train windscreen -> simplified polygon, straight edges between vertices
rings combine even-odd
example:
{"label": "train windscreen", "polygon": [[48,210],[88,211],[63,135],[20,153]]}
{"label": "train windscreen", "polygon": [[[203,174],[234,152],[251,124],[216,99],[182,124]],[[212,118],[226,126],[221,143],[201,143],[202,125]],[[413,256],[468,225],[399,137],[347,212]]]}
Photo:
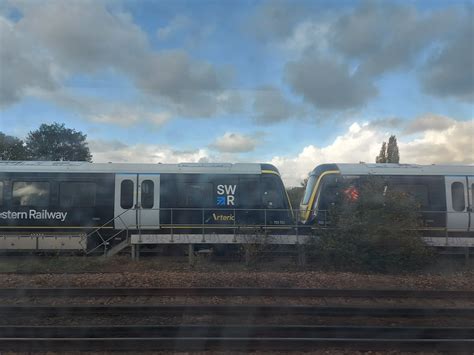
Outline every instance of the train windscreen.
{"label": "train windscreen", "polygon": [[307,205],[308,204],[313,190],[317,180],[318,176],[316,175],[311,175],[308,180],[304,196],[303,195],[302,203],[303,205]]}

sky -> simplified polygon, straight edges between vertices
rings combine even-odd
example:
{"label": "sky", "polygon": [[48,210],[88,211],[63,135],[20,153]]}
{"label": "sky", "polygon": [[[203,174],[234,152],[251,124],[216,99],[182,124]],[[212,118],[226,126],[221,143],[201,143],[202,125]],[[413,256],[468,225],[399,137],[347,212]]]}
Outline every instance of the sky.
{"label": "sky", "polygon": [[176,163],[181,162],[265,162],[274,164],[280,171],[287,186],[297,186],[316,165],[323,163],[374,162],[383,141],[393,134],[397,137],[402,163],[431,164],[474,164],[474,1],[433,1],[225,0],[0,0],[0,132],[23,139],[41,124],[59,122],[86,134],[94,162]]}

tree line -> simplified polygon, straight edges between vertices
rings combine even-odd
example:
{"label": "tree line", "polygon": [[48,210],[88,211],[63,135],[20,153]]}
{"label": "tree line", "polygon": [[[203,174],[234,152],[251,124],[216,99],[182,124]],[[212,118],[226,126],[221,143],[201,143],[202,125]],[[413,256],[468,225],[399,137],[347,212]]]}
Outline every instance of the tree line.
{"label": "tree line", "polygon": [[26,160],[49,161],[85,161],[92,162],[92,156],[89,149],[87,141],[87,135],[74,129],[66,128],[64,124],[55,122],[51,124],[41,124],[39,128],[29,132],[25,140],[12,136],[0,132],[0,160]]}
{"label": "tree line", "polygon": [[393,135],[389,137],[388,144],[386,143],[388,142],[383,142],[379,155],[376,158],[376,163],[396,163],[398,164],[400,159],[398,146],[396,137],[397,136]]}

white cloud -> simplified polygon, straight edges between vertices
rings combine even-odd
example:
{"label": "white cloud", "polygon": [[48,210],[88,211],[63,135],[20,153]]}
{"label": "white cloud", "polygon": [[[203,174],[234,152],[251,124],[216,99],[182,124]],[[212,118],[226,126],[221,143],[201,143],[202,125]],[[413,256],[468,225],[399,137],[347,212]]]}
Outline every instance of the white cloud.
{"label": "white cloud", "polygon": [[37,52],[36,56],[49,56],[67,72],[92,72],[106,68],[115,68],[129,72],[140,65],[140,57],[149,56],[149,46],[146,34],[133,22],[131,16],[126,13],[108,9],[104,1],[74,0],[65,2],[60,0],[50,0],[41,2],[28,1],[17,3],[19,10],[23,15],[15,27],[15,31],[35,40],[42,50]]}
{"label": "white cloud", "polygon": [[127,107],[119,107],[107,113],[95,114],[90,115],[89,118],[92,122],[117,124],[124,127],[131,126],[137,123],[141,122],[145,122],[150,123],[155,127],[160,127],[170,120],[171,116],[169,113],[165,112],[153,113],[155,112],[149,112],[142,109],[134,109]]}
{"label": "white cloud", "polygon": [[[66,2],[59,0],[14,2],[15,6],[22,16],[16,23],[0,17],[0,34],[2,42],[1,61],[3,67],[8,67],[7,74],[0,75],[0,104],[8,105],[20,100],[28,94],[28,89],[42,90],[49,93],[64,90],[61,86],[73,75],[94,75],[98,73],[110,71],[127,78],[137,90],[139,95],[145,97],[163,110],[171,111],[190,117],[213,116],[227,107],[227,102],[222,105],[220,96],[233,78],[230,67],[218,67],[206,61],[193,58],[183,50],[155,50],[149,42],[148,36],[134,21],[131,15],[118,6],[113,6],[103,1],[81,0],[71,0]],[[99,112],[99,119],[109,121],[108,114]]]}
{"label": "white cloud", "polygon": [[[298,186],[311,170],[319,164],[328,163],[345,163],[374,162],[383,141],[387,141],[390,134],[377,126],[367,124],[353,123],[346,132],[339,136],[331,143],[322,147],[311,145],[304,147],[300,153],[295,156],[276,156],[272,158],[271,163],[278,167],[287,186]],[[474,120],[462,121],[446,118],[451,124],[445,129],[440,129],[439,125],[425,126],[419,138],[406,138],[402,136],[397,136],[401,159],[401,163],[430,164],[474,164]]]}
{"label": "white cloud", "polygon": [[352,162],[357,163],[361,161],[372,162],[377,154],[381,143],[386,138],[385,134],[370,128],[366,125],[363,126],[358,123],[353,123],[349,128],[347,132],[339,136],[329,145],[322,147],[311,145],[304,147],[302,151],[297,155],[293,157],[277,156],[272,159],[271,163],[278,167],[287,186],[297,186],[308,174],[316,166],[323,163]]}
{"label": "white cloud", "polygon": [[255,12],[248,17],[246,25],[251,35],[258,39],[266,41],[269,40],[285,38],[292,29],[301,19],[306,17],[310,12],[303,6],[301,2],[278,0],[274,0],[270,1],[263,1],[259,2]]}
{"label": "white cloud", "polygon": [[[253,18],[257,26],[253,26],[256,38],[272,42],[289,62],[286,68],[287,83],[294,91],[317,108],[339,110],[363,106],[377,96],[378,78],[388,73],[401,70],[413,72],[421,82],[421,89],[431,95],[442,97],[452,97],[472,103],[474,95],[472,38],[474,34],[472,23],[472,4],[454,4],[434,9],[423,9],[408,3],[365,0],[357,2],[356,6],[341,6],[334,8],[323,6],[316,10],[311,8],[313,4],[287,1],[269,1],[258,7]],[[320,88],[318,83],[323,83],[327,88]]]}
{"label": "white cloud", "polygon": [[410,134],[429,130],[438,131],[442,131],[447,129],[452,126],[456,123],[454,119],[448,117],[437,115],[431,114],[427,114],[417,118],[413,120],[408,124],[402,132],[406,134]]}
{"label": "white cloud", "polygon": [[269,123],[273,123],[283,121],[296,116],[305,116],[306,112],[303,106],[292,102],[285,97],[279,88],[272,86],[264,86],[256,90],[253,106],[253,109],[255,113],[255,118],[257,122],[266,124]]}
{"label": "white cloud", "polygon": [[48,101],[53,102],[58,106],[70,109],[81,115],[86,119],[93,122],[114,124],[124,127],[128,127],[141,122],[145,122],[155,127],[160,127],[173,118],[172,112],[158,110],[155,106],[149,103],[141,103],[137,104],[132,102],[123,101],[119,103],[112,101],[89,96],[76,94],[68,90],[64,90],[52,92],[47,92],[40,90],[30,90],[31,94],[36,97]]}
{"label": "white cloud", "polygon": [[193,162],[198,162],[209,161],[211,157],[210,153],[205,149],[199,149],[187,151],[181,151],[175,150],[170,147],[166,146],[147,144],[128,145],[118,141],[96,140],[91,140],[89,145],[93,158],[94,162],[101,163],[107,162],[126,163],[170,163]]}
{"label": "white cloud", "polygon": [[159,28],[157,31],[157,36],[159,40],[166,40],[180,32],[189,27],[192,23],[191,19],[183,15],[178,15],[170,21],[168,25],[164,27]]}
{"label": "white cloud", "polygon": [[[150,127],[159,128],[168,122],[172,117],[171,113],[166,111],[158,111],[152,107],[141,105],[134,106],[133,104],[124,102],[119,104],[107,101],[85,100],[80,104],[84,106],[81,109],[84,116],[89,120],[93,122],[104,123],[108,123],[125,127],[133,126],[138,123],[150,124]],[[95,103],[86,107],[86,105],[88,101]]]}
{"label": "white cloud", "polygon": [[57,87],[57,82],[54,75],[53,64],[49,58],[39,57],[36,54],[39,49],[34,40],[16,31],[15,24],[0,15],[0,107],[11,104],[21,99],[27,92],[31,88],[46,90],[53,90]]}
{"label": "white cloud", "polygon": [[424,164],[438,163],[459,164],[474,164],[474,120],[466,121],[453,121],[452,124],[447,128],[443,130],[429,130],[425,131],[421,138],[414,139],[413,141],[403,142],[399,145],[402,158],[404,162]]}
{"label": "white cloud", "polygon": [[258,133],[250,135],[239,134],[239,133],[226,132],[222,137],[217,138],[215,142],[210,146],[220,152],[227,153],[249,152],[254,150],[259,143],[262,136],[262,134]]}
{"label": "white cloud", "polygon": [[327,51],[329,46],[328,40],[330,28],[327,20],[319,19],[317,21],[311,20],[307,20],[300,23],[296,26],[290,36],[285,39],[282,43],[277,44],[287,56],[298,57],[309,49],[317,49],[323,52]]}
{"label": "white cloud", "polygon": [[322,55],[318,52],[310,54],[303,55],[300,60],[292,61],[288,62],[285,67],[285,80],[296,94],[301,95],[307,103],[313,104],[316,108],[324,110],[345,110],[358,107],[365,105],[367,101],[378,94],[378,90],[371,81],[371,78],[358,72],[352,73],[349,65],[342,61],[338,61],[335,56]]}

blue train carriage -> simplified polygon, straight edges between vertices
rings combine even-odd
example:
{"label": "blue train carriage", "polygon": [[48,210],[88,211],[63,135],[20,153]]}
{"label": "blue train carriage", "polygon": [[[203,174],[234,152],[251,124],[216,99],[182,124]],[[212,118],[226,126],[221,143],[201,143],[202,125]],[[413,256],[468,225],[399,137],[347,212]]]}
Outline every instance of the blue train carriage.
{"label": "blue train carriage", "polygon": [[[288,197],[278,171],[274,166],[267,164],[130,164],[69,162],[0,161],[0,250],[47,250],[62,249],[69,250],[89,248],[113,236],[116,243],[124,239],[127,233],[164,234],[235,233],[235,229],[254,228],[287,229],[294,224]],[[92,237],[84,238],[94,230],[98,230]]]}
{"label": "blue train carriage", "polygon": [[384,189],[395,189],[403,192],[413,197],[421,207],[421,214],[423,221],[422,231],[425,237],[431,244],[442,247],[458,246],[467,247],[474,247],[474,216],[473,211],[474,189],[474,166],[444,165],[383,164],[382,164],[325,164],[317,166],[310,174],[304,196],[301,202],[299,219],[301,223],[316,229],[327,224],[327,211],[335,202],[342,185],[346,187],[343,191],[344,198],[357,199],[359,193],[358,186],[370,176],[375,176],[380,178],[384,185]]}

